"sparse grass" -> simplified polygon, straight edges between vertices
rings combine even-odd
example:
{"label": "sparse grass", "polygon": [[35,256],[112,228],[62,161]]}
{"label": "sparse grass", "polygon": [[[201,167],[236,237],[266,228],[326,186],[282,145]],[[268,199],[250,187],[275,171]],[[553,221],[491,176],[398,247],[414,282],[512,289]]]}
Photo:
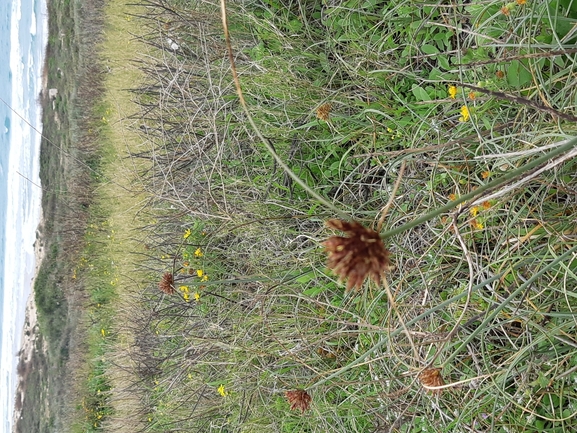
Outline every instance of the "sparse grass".
{"label": "sparse grass", "polygon": [[[491,1],[452,4],[370,0],[339,2],[262,0],[227,4],[234,61],[253,126],[238,101],[217,4],[204,2],[144,0],[136,10],[111,1],[107,10],[107,38],[101,55],[109,64],[103,131],[114,151],[108,156],[97,195],[108,226],[94,233],[97,249],[84,255],[94,263],[92,305],[86,310],[97,317],[92,327],[88,394],[107,398],[92,402],[94,429],[119,432],[214,431],[343,432],[412,431],[569,431],[577,406],[575,391],[576,272],[575,213],[577,204],[576,163],[571,154],[534,176],[532,168],[485,191],[484,185],[504,178],[575,136],[577,94],[573,27],[577,13],[570,2],[516,2],[507,4]],[[381,233],[387,233],[453,202],[443,213],[385,239],[395,268],[387,275],[387,290],[368,281],[360,291],[347,292],[327,268],[320,242],[335,234],[323,225],[336,212],[316,202],[275,163],[270,147],[302,181],[349,217],[375,228],[404,165],[404,171]],[[303,388],[313,397],[308,412],[291,411],[284,392]],[[438,368],[447,388],[434,393],[422,386],[418,375],[429,366]],[[176,293],[168,296],[157,285],[166,272],[173,274]],[[101,293],[108,303],[102,314],[98,306]],[[140,111],[128,102],[128,88]]]}

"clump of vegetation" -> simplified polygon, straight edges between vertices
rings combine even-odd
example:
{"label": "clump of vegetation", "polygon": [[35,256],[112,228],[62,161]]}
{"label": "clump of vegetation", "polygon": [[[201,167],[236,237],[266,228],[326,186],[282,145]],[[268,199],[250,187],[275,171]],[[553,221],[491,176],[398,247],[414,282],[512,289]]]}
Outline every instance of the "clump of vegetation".
{"label": "clump of vegetation", "polygon": [[[125,389],[138,389],[146,398],[132,418],[133,429],[205,431],[268,429],[275,431],[414,431],[418,429],[444,431],[466,425],[481,430],[564,428],[575,410],[574,395],[565,391],[574,379],[572,345],[574,300],[568,294],[577,264],[574,258],[575,162],[574,157],[575,111],[573,25],[577,16],[570,5],[560,2],[467,2],[454,5],[355,0],[342,3],[271,0],[228,4],[227,40],[220,21],[221,9],[206,3],[146,0],[143,4],[141,39],[151,50],[141,67],[146,81],[132,91],[141,109],[137,127],[147,147],[131,156],[150,165],[138,175],[146,180],[151,200],[145,211],[153,222],[142,231],[150,253],[141,266],[151,276],[139,302],[132,305],[135,342],[131,356],[137,366]],[[342,215],[385,238],[388,251],[369,266],[360,247],[344,262],[334,262],[342,245],[330,240],[324,243],[334,256],[329,265],[357,291],[349,293],[328,269],[321,243],[329,236],[323,222]],[[172,290],[157,286],[170,273]],[[368,270],[353,274],[365,262]]]}
{"label": "clump of vegetation", "polygon": [[[132,257],[139,270],[131,272],[134,288],[98,283],[101,272],[130,272],[99,258],[103,250],[85,250],[95,267],[88,269],[89,295],[90,376],[80,410],[85,418],[76,429],[115,431],[328,431],[347,432],[475,429],[481,431],[562,431],[576,412],[574,340],[575,224],[576,191],[575,170],[576,103],[574,29],[577,13],[568,1],[460,2],[453,4],[371,0],[336,2],[269,0],[229,3],[225,10],[204,1],[144,0],[125,21],[139,21],[138,40],[146,54],[138,62],[144,80],[130,90],[139,111],[128,118],[142,142],[128,154],[135,185],[144,186],[149,200],[137,210],[144,224],[132,234],[146,249]],[[104,111],[101,129],[112,128]],[[113,236],[109,227],[95,233]]]}
{"label": "clump of vegetation", "polygon": [[102,107],[103,73],[97,50],[102,34],[104,1],[83,2],[54,0],[48,3],[49,22],[49,38],[46,49],[44,71],[47,88],[58,90],[52,99],[46,91],[38,97],[42,108],[43,129],[41,142],[40,173],[43,190],[42,204],[44,221],[39,228],[40,236],[38,240],[44,252],[44,257],[34,285],[34,292],[40,330],[32,357],[28,362],[28,373],[22,376],[25,391],[21,409],[23,416],[16,422],[15,432],[45,432],[63,429],[73,401],[84,397],[76,380],[86,372],[82,368],[88,356],[84,310],[87,296],[85,275],[79,272],[84,263],[78,259],[85,245],[88,225],[102,218],[93,207],[95,182],[100,179],[102,148],[99,142],[103,125],[99,111]]}

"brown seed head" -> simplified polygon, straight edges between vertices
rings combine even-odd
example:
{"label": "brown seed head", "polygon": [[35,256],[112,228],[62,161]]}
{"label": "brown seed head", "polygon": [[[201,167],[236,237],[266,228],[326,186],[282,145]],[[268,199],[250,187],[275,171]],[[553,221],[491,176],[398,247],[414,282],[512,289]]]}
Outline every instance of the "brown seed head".
{"label": "brown seed head", "polygon": [[389,253],[377,232],[367,228],[355,221],[350,222],[333,219],[326,222],[328,227],[345,232],[349,237],[332,236],[322,243],[328,254],[328,261],[327,265],[342,281],[347,280],[346,292],[354,288],[360,290],[365,279],[369,277],[380,286],[382,279],[382,273],[388,270],[390,266]]}
{"label": "brown seed head", "polygon": [[321,120],[328,121],[330,116],[330,114],[332,107],[330,103],[325,103],[318,108],[316,114],[317,118]]}
{"label": "brown seed head", "polygon": [[309,407],[312,399],[310,395],[306,391],[301,389],[295,390],[286,392],[285,395],[290,405],[290,410],[300,409],[303,414]]}
{"label": "brown seed head", "polygon": [[[435,387],[442,386],[445,384],[441,375],[441,368],[434,368],[430,367],[432,368],[427,368],[420,373],[419,378],[421,384],[425,387]],[[433,394],[440,394],[442,391],[442,389],[426,389]]]}
{"label": "brown seed head", "polygon": [[173,274],[168,272],[163,275],[163,276],[160,282],[159,283],[159,289],[163,292],[169,295],[171,295],[175,293],[174,282]]}

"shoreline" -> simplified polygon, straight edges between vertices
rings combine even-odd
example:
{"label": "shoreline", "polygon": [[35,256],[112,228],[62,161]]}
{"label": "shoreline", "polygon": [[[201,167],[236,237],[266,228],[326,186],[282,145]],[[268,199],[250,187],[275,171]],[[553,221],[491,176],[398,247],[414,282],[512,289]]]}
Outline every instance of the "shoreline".
{"label": "shoreline", "polygon": [[39,334],[38,322],[34,286],[41,264],[45,254],[44,241],[41,233],[44,223],[42,209],[40,210],[39,222],[36,231],[36,240],[34,244],[35,267],[33,276],[31,280],[31,290],[26,303],[25,311],[24,324],[21,336],[20,349],[18,353],[17,372],[17,384],[14,396],[13,404],[12,425],[12,432],[14,432],[18,421],[22,415],[22,409],[25,397],[27,377],[30,370],[30,365]]}

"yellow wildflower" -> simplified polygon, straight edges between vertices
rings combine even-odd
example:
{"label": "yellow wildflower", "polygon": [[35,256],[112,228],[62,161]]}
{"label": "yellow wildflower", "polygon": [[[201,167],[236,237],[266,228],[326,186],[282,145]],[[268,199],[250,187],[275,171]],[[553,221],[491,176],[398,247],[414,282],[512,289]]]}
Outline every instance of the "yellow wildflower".
{"label": "yellow wildflower", "polygon": [[479,209],[477,206],[470,208],[470,213],[473,217],[477,216]]}
{"label": "yellow wildflower", "polygon": [[102,327],[101,332],[102,337],[105,337],[106,336],[106,332],[104,328],[103,329]]}
{"label": "yellow wildflower", "polygon": [[203,277],[204,273],[205,272],[201,269],[198,269],[196,272],[198,277]]}
{"label": "yellow wildflower", "polygon": [[483,171],[481,174],[482,178],[485,179],[489,178],[491,174],[489,171]]}
{"label": "yellow wildflower", "polygon": [[518,5],[522,5],[526,4],[526,0],[516,0],[516,2]]}
{"label": "yellow wildflower", "polygon": [[225,389],[225,388],[224,384],[222,384],[218,387],[217,391],[223,398],[229,394]]}
{"label": "yellow wildflower", "polygon": [[461,114],[461,116],[459,119],[460,122],[466,122],[468,121],[470,117],[470,113],[468,107],[466,106],[462,106],[460,110]]}
{"label": "yellow wildflower", "polygon": [[450,87],[449,85],[448,92],[449,96],[451,99],[455,99],[457,94],[457,87],[453,85],[451,85]]}
{"label": "yellow wildflower", "polygon": [[186,239],[189,237],[190,237],[191,233],[192,233],[190,228],[186,229],[183,235],[183,238]]}
{"label": "yellow wildflower", "polygon": [[194,255],[197,257],[202,257],[203,255],[203,253],[200,247],[195,250]]}
{"label": "yellow wildflower", "polygon": [[179,285],[179,289],[184,293],[188,293],[189,291],[189,290],[188,286],[181,285],[180,287]]}
{"label": "yellow wildflower", "polygon": [[186,302],[190,302],[190,298],[188,293],[186,292],[183,293],[183,298]]}
{"label": "yellow wildflower", "polygon": [[199,302],[200,300],[200,293],[196,292],[193,295],[194,298],[196,302]]}
{"label": "yellow wildflower", "polygon": [[204,282],[208,281],[209,278],[208,275],[204,274],[201,279],[202,282]]}
{"label": "yellow wildflower", "polygon": [[473,220],[472,223],[473,227],[478,230],[482,230],[484,227],[484,225],[480,222],[476,220]]}

